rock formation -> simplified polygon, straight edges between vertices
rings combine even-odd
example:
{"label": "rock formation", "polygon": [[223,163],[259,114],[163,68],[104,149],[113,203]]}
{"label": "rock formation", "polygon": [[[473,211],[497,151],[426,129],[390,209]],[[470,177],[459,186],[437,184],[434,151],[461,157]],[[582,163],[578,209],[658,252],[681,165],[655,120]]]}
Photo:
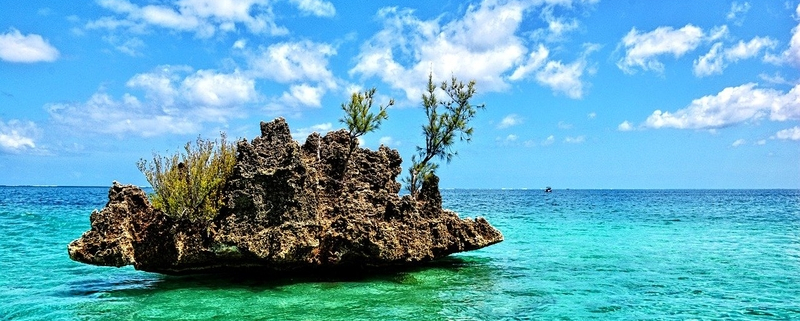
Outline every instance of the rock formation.
{"label": "rock formation", "polygon": [[455,212],[443,209],[436,177],[423,185],[417,200],[398,195],[401,185],[395,181],[401,170],[401,159],[397,151],[382,146],[376,151],[359,148],[351,149],[348,133],[343,130],[331,132],[323,137],[316,133],[311,134],[302,146],[293,140],[286,122],[280,118],[268,123],[261,122],[261,136],[250,142],[238,142],[237,163],[225,189],[225,206],[212,221],[175,219],[152,207],[143,191],[139,187],[114,183],[109,192],[109,200],[104,209],[91,213],[91,229],[67,246],[72,260],[95,265],[114,266],[134,265],[137,270],[171,274],[250,268],[272,272],[307,270],[355,269],[401,266],[428,261],[458,252],[477,249],[502,241],[504,237],[483,218],[461,220]]}

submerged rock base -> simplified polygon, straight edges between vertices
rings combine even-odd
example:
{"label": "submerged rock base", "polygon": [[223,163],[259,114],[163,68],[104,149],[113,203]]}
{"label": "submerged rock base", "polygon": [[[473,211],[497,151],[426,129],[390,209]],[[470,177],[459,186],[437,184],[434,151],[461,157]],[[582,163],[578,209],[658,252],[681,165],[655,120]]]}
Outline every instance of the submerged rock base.
{"label": "submerged rock base", "polygon": [[282,117],[268,123],[261,123],[261,135],[251,142],[239,141],[235,169],[225,188],[225,205],[216,218],[210,221],[174,219],[151,206],[144,191],[135,186],[114,183],[109,192],[109,200],[104,209],[91,213],[91,229],[68,245],[70,259],[84,263],[107,266],[133,265],[138,270],[171,274],[247,269],[269,272],[284,272],[304,270],[332,270],[395,267],[430,261],[453,253],[477,249],[503,241],[503,235],[484,219],[462,219],[454,212],[443,209],[436,176],[423,186],[416,200],[408,196],[399,197],[400,184],[395,181],[401,170],[401,159],[397,151],[382,146],[376,151],[350,147],[350,138],[345,130],[331,132],[322,138],[318,133],[311,134],[302,146],[292,139],[288,126]]}

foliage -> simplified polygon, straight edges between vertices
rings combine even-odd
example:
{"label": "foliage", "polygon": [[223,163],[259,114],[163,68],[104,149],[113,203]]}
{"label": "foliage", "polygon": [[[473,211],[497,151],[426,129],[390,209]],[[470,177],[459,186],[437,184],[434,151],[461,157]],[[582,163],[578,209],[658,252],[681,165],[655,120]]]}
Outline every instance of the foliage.
{"label": "foliage", "polygon": [[167,157],[154,153],[152,162],[142,159],[136,164],[140,171],[144,174],[155,191],[149,196],[154,207],[175,218],[184,218],[192,220],[202,219],[209,220],[214,218],[222,206],[222,190],[228,178],[232,172],[236,161],[236,150],[233,143],[227,143],[225,133],[221,133],[220,140],[205,140],[198,137],[194,145],[188,141],[184,148],[184,152],[179,152]]}
{"label": "foliage", "polygon": [[388,119],[387,107],[394,105],[394,100],[390,99],[389,103],[385,106],[381,105],[377,114],[370,112],[373,104],[376,89],[372,88],[361,93],[352,93],[351,100],[348,104],[342,104],[341,107],[345,114],[339,121],[347,126],[351,140],[351,153],[356,144],[357,138],[380,128],[382,121]]}
{"label": "foliage", "polygon": [[471,142],[473,130],[469,123],[476,114],[478,109],[484,109],[485,105],[471,105],[470,100],[476,92],[475,87],[476,82],[472,80],[466,85],[453,76],[449,83],[445,80],[439,87],[448,97],[443,100],[436,96],[437,89],[432,80],[432,74],[429,74],[427,92],[423,93],[422,102],[427,118],[427,123],[422,126],[425,142],[425,147],[417,146],[417,155],[412,156],[412,164],[409,168],[409,175],[403,180],[412,197],[416,197],[423,182],[432,176],[438,167],[438,164],[430,162],[436,158],[450,162],[457,152],[453,147],[457,139],[461,141]]}

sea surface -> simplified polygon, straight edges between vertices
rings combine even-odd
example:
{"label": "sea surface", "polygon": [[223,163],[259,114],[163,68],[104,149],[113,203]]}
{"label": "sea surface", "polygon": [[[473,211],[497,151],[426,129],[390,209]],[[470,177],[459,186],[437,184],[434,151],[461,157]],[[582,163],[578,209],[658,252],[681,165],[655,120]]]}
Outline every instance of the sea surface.
{"label": "sea surface", "polygon": [[342,279],[328,278],[255,279],[246,277],[167,276],[137,271],[131,268],[95,267],[70,261],[65,246],[89,228],[89,214],[107,202],[107,188],[61,187],[0,187],[0,320],[470,320],[800,320],[800,190],[554,190],[553,194],[537,190],[443,190],[444,205],[466,217],[484,216],[506,236],[504,242],[476,251],[456,255],[427,267],[378,275]]}

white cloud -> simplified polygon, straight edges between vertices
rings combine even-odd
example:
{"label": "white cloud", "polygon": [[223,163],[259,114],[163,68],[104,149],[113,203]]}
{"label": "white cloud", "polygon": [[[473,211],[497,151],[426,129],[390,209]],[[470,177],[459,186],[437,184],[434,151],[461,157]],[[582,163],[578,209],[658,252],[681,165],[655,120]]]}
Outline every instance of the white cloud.
{"label": "white cloud", "polygon": [[553,135],[549,135],[542,143],[542,145],[545,146],[553,144],[555,141],[555,137]]}
{"label": "white cloud", "polygon": [[18,120],[11,120],[6,123],[0,120],[0,151],[12,153],[20,152],[24,150],[37,148],[34,139],[38,134],[39,130],[35,124],[35,123],[29,121],[25,122]]}
{"label": "white cloud", "polygon": [[590,112],[587,116],[588,119],[592,119],[596,118],[597,115],[596,112]]}
{"label": "white cloud", "polygon": [[579,144],[585,142],[585,136],[581,135],[582,136],[572,137],[566,137],[564,141],[566,143],[575,144]]}
{"label": "white cloud", "polygon": [[593,44],[588,44],[584,45],[584,51],[579,59],[569,64],[553,60],[547,61],[549,50],[540,44],[536,51],[531,52],[525,64],[518,66],[509,78],[509,80],[517,80],[525,78],[528,74],[535,73],[535,78],[538,83],[548,87],[557,93],[562,93],[573,99],[579,99],[583,97],[584,91],[584,83],[581,78],[585,72],[594,73],[593,69],[587,69],[587,63],[586,58],[590,53],[599,49],[599,45]]}
{"label": "white cloud", "polygon": [[59,51],[39,35],[35,34],[31,34],[23,35],[19,30],[11,28],[9,32],[0,34],[0,60],[17,63],[53,62],[59,57]]}
{"label": "white cloud", "polygon": [[302,105],[312,107],[321,107],[321,99],[325,92],[324,88],[317,87],[306,84],[291,85],[288,92],[284,92],[280,99],[280,103],[292,107],[296,107]]}
{"label": "white cloud", "polygon": [[791,81],[784,78],[781,74],[776,72],[774,75],[770,75],[763,73],[759,74],[759,78],[767,82],[772,84],[787,85],[792,85],[796,83],[800,82],[800,81]]}
{"label": "white cloud", "polygon": [[779,139],[786,140],[800,141],[800,126],[796,126],[791,128],[782,130],[776,133],[775,137]]}
{"label": "white cloud", "polygon": [[[790,46],[784,55],[789,62],[796,65],[800,65],[800,24],[792,29],[792,36],[790,42]],[[796,17],[800,17],[800,4],[797,5],[796,12]]]}
{"label": "white cloud", "polygon": [[764,139],[758,141],[754,144],[759,145],[764,145],[766,144],[766,140]]}
{"label": "white cloud", "polygon": [[584,61],[578,61],[565,65],[559,61],[549,61],[543,70],[537,73],[536,80],[540,83],[549,87],[557,92],[563,93],[569,97],[575,99],[580,99],[583,95],[583,83],[580,79],[586,67]]}
{"label": "white cloud", "polygon": [[[800,66],[800,23],[796,27],[792,28],[792,38],[789,42],[789,47],[784,54],[784,55],[789,62],[798,66]],[[800,3],[795,10],[795,17],[800,17]]]}
{"label": "white cloud", "polygon": [[294,139],[303,143],[310,134],[314,132],[318,133],[323,136],[333,129],[333,123],[321,123],[307,127],[294,130],[293,131],[292,135]]}
{"label": "white cloud", "polygon": [[332,3],[327,1],[317,0],[290,0],[290,2],[294,4],[302,11],[306,13],[321,17],[331,17],[335,16],[336,11]]}
{"label": "white cloud", "polygon": [[308,41],[300,41],[296,42],[286,42],[274,44],[267,47],[260,47],[256,52],[246,52],[249,68],[247,74],[255,78],[263,78],[284,84],[290,84],[289,88],[281,96],[273,98],[268,105],[268,109],[283,112],[289,107],[307,106],[312,107],[320,107],[322,98],[328,91],[337,89],[343,81],[334,76],[328,65],[330,56],[336,55],[336,49],[330,45]]}
{"label": "white cloud", "polygon": [[522,79],[531,73],[532,73],[542,68],[546,62],[549,55],[549,51],[543,44],[539,44],[537,50],[531,51],[527,58],[525,63],[518,66],[509,78],[511,80],[518,80]]}
{"label": "white cloud", "polygon": [[132,134],[146,137],[172,133],[178,134],[197,133],[205,122],[223,123],[232,118],[244,116],[240,106],[256,102],[259,99],[254,87],[254,81],[237,72],[226,74],[208,70],[193,71],[189,66],[161,66],[152,72],[134,75],[126,84],[129,88],[144,91],[144,100],[127,92],[117,99],[104,92],[97,92],[85,102],[51,104],[47,108],[53,120],[74,130],[116,135]]}
{"label": "white cloud", "polygon": [[755,37],[748,42],[740,41],[732,47],[727,48],[723,48],[723,44],[719,42],[714,44],[708,53],[695,60],[693,71],[696,76],[701,77],[717,74],[721,74],[730,63],[734,63],[740,60],[752,58],[756,56],[763,50],[769,48],[773,48],[777,45],[777,41],[767,37]]}
{"label": "white cloud", "polygon": [[727,19],[733,21],[737,25],[741,25],[744,19],[744,15],[748,12],[751,7],[748,2],[740,3],[734,1],[731,5],[730,9],[726,16]]}
{"label": "white cloud", "polygon": [[169,113],[156,107],[143,103],[133,96],[126,94],[119,100],[113,99],[110,95],[103,93],[95,93],[86,103],[58,104],[49,105],[47,109],[54,121],[80,131],[85,131],[122,136],[128,133],[148,137],[171,133],[180,134],[197,133],[201,125],[186,116],[176,113]]}
{"label": "white cloud", "polygon": [[645,71],[651,70],[658,72],[663,72],[664,65],[656,58],[662,55],[666,55],[670,54],[677,58],[682,56],[688,52],[693,50],[704,40],[705,35],[702,29],[687,23],[683,28],[676,30],[671,27],[659,27],[652,31],[641,33],[634,28],[623,38],[620,47],[624,47],[625,51],[625,56],[617,62],[617,66],[626,73],[634,73],[638,67]]}
{"label": "white cloud", "polygon": [[[767,62],[779,65],[787,63],[800,66],[800,23],[791,30],[792,35],[787,49],[781,53],[776,55],[769,54],[763,59]],[[800,21],[800,5],[799,3],[795,10],[795,19]]]}
{"label": "white cloud", "polygon": [[710,129],[725,127],[748,121],[753,121],[761,119],[768,115],[770,120],[776,121],[795,120],[800,120],[800,85],[796,85],[788,94],[772,89],[756,88],[756,84],[750,83],[736,87],[729,87],[724,89],[716,95],[709,95],[692,101],[690,105],[673,113],[656,110],[646,119],[646,126],[653,128]]}
{"label": "white cloud", "polygon": [[523,120],[519,115],[515,114],[510,114],[506,116],[502,119],[502,120],[497,126],[498,129],[502,129],[522,124]]}
{"label": "white cloud", "polygon": [[181,84],[181,90],[186,98],[189,102],[203,106],[216,107],[235,106],[247,103],[255,100],[257,96],[255,89],[254,80],[248,78],[237,72],[229,74],[223,74],[208,70],[199,70],[196,73],[185,78]]}
{"label": "white cloud", "polygon": [[559,17],[554,14],[554,6],[546,6],[541,10],[540,17],[546,24],[548,27],[532,31],[532,38],[539,39],[549,42],[556,42],[565,40],[567,34],[580,28],[580,25],[577,19],[573,18]]}
{"label": "white cloud", "polygon": [[[198,37],[207,38],[219,33],[238,32],[244,29],[254,34],[285,35],[289,32],[286,28],[276,24],[273,9],[274,2],[267,0],[179,0],[170,4],[159,2],[152,4],[141,6],[126,0],[98,0],[100,6],[111,11],[116,15],[103,17],[87,23],[86,28],[91,29],[101,28],[114,30],[120,28],[139,33],[147,32],[149,27],[158,27],[183,32],[192,32]],[[331,3],[323,0],[290,0],[301,12],[317,16],[330,17],[335,14],[335,9]]]}
{"label": "white cloud", "polygon": [[746,140],[742,139],[737,139],[737,140],[733,142],[731,146],[733,147],[737,147],[746,144]]}
{"label": "white cloud", "polygon": [[[441,17],[431,20],[422,20],[416,17],[412,9],[382,8],[378,13],[378,19],[383,22],[384,28],[363,45],[355,66],[349,73],[379,78],[393,88],[404,91],[408,100],[415,101],[420,99],[424,81],[430,71],[436,80],[442,80],[452,75],[463,80],[475,79],[480,91],[502,91],[509,87],[508,81],[522,80],[526,75],[540,71],[537,81],[557,91],[566,93],[570,97],[580,96],[581,90],[575,83],[583,73],[580,69],[585,67],[585,63],[564,63],[554,60],[546,70],[539,70],[547,66],[548,49],[541,45],[529,55],[523,39],[517,35],[525,14],[534,7],[546,4],[541,2],[499,2],[484,0],[480,4],[468,6],[463,17],[444,23]],[[551,1],[546,5],[562,5],[566,7],[573,5],[573,1]],[[570,28],[565,25],[561,30],[565,32]]]}
{"label": "white cloud", "polygon": [[379,139],[379,144],[389,147],[396,147],[401,145],[401,143],[400,142],[393,139],[392,137],[388,136],[384,136]]}
{"label": "white cloud", "polygon": [[518,138],[518,136],[513,134],[509,134],[505,139],[506,142],[513,142],[517,140]]}
{"label": "white cloud", "polygon": [[117,50],[123,53],[133,57],[140,56],[142,55],[141,50],[147,45],[140,39],[135,37],[127,40],[121,43],[112,43]]}
{"label": "white cloud", "polygon": [[627,131],[631,131],[635,129],[634,128],[633,124],[626,120],[619,124],[617,129],[619,130],[617,131],[623,131],[623,132]]}
{"label": "white cloud", "polygon": [[288,83],[306,81],[329,83],[334,83],[335,79],[332,73],[328,68],[328,58],[336,54],[336,49],[327,44],[304,41],[298,42],[286,42],[274,44],[266,48],[260,48],[258,53],[249,53],[248,62],[253,76],[272,80],[282,83]]}

